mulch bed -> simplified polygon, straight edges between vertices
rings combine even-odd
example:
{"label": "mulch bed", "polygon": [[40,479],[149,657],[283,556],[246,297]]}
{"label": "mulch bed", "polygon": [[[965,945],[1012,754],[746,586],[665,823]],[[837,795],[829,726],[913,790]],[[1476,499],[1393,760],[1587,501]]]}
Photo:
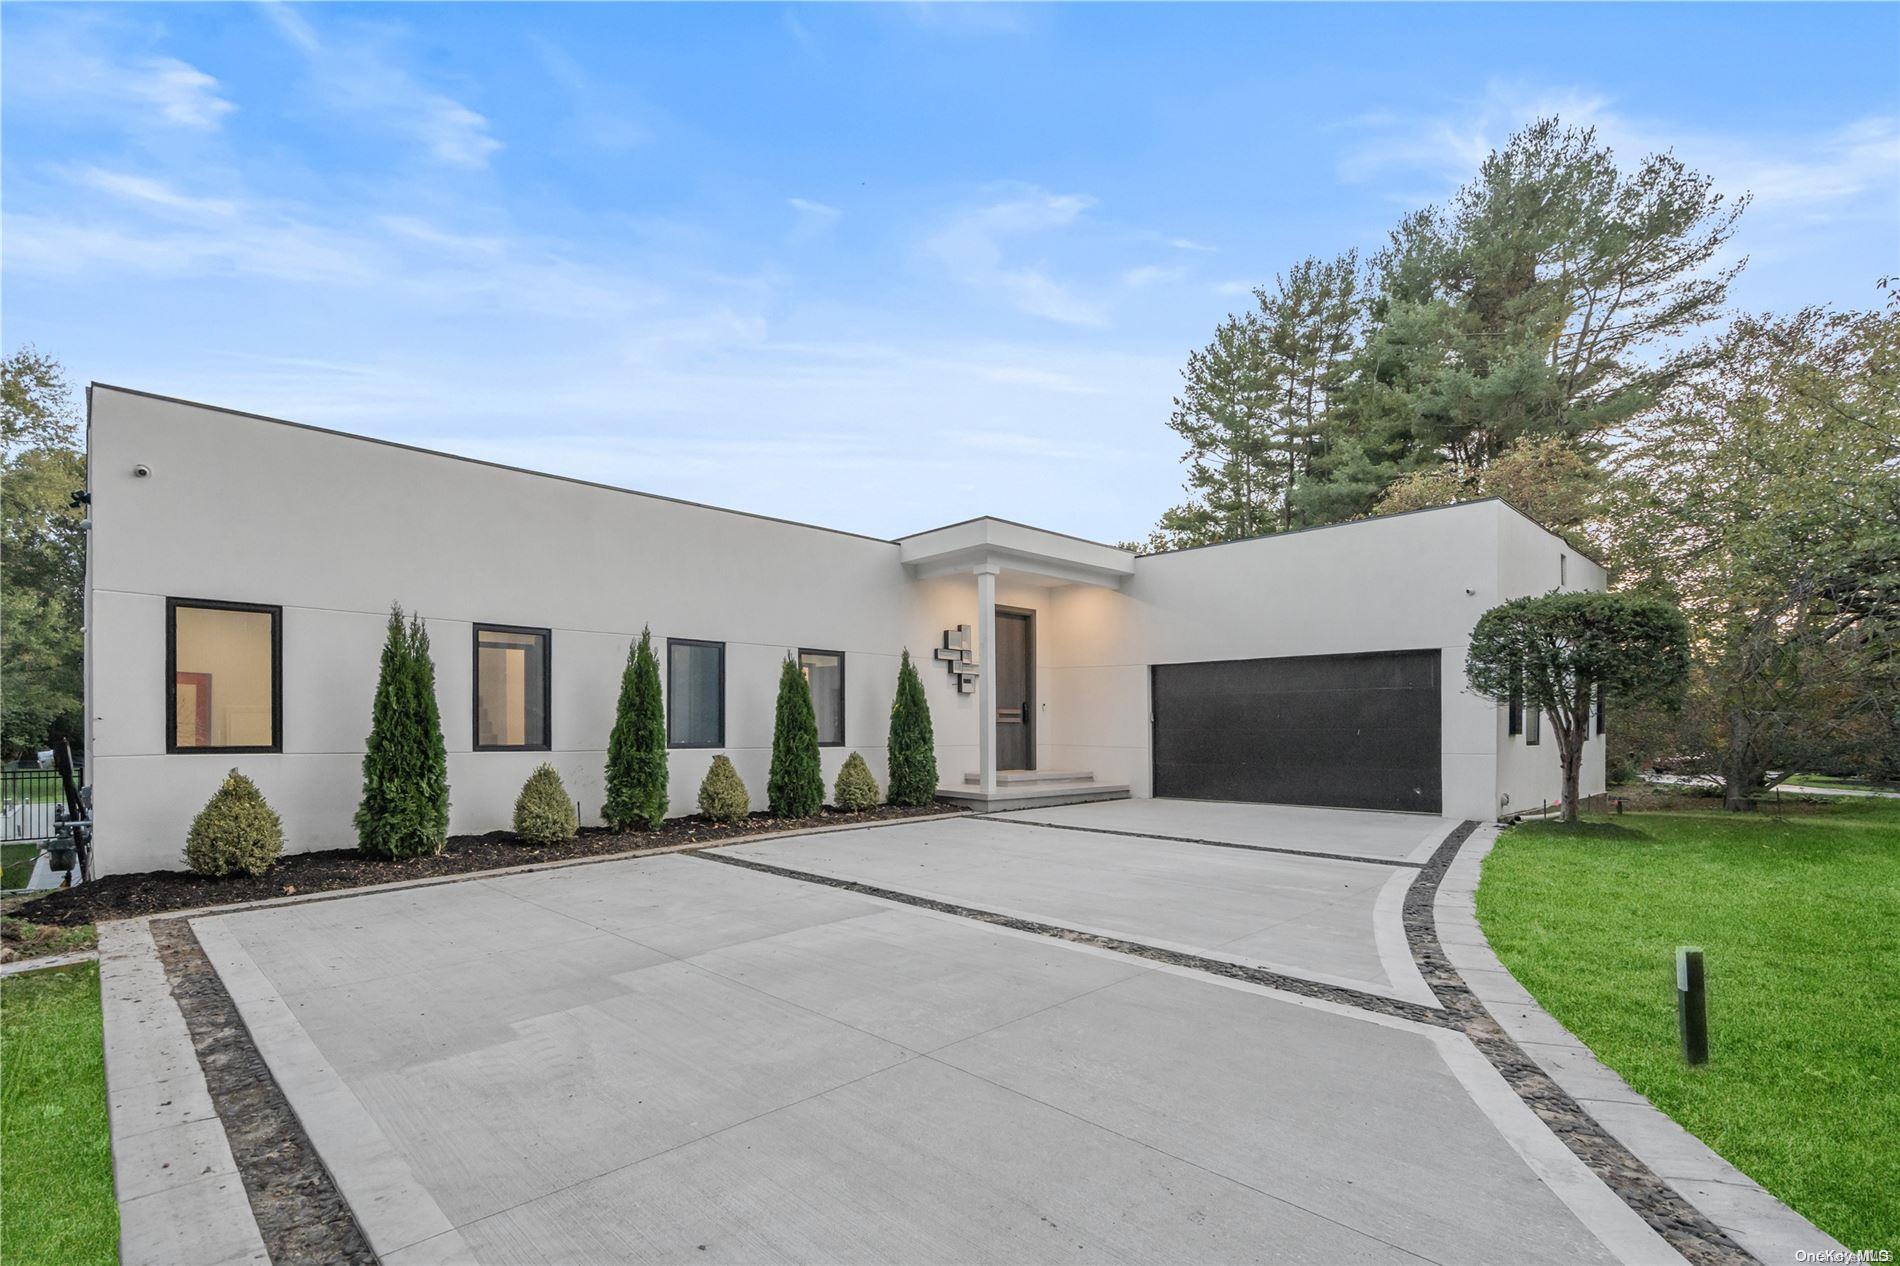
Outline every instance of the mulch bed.
{"label": "mulch bed", "polygon": [[558,861],[628,855],[684,845],[717,843],[781,830],[859,824],[959,811],[959,806],[941,801],[922,807],[881,806],[855,814],[826,810],[810,818],[782,819],[761,812],[735,823],[714,823],[696,815],[668,820],[657,830],[619,833],[603,828],[585,828],[576,839],[552,846],[525,845],[508,831],[450,837],[444,852],[432,857],[397,860],[374,859],[353,849],[285,854],[264,875],[209,878],[181,870],[121,873],[52,893],[14,907],[8,915],[34,923],[67,926],[195,908],[247,902]]}

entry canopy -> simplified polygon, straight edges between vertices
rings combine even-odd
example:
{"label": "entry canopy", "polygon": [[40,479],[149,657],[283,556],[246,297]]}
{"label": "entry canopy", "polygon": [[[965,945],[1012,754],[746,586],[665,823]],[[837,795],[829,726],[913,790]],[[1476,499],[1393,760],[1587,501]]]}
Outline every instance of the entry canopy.
{"label": "entry canopy", "polygon": [[1116,588],[1133,572],[1135,556],[1131,551],[1001,519],[985,516],[897,539],[901,560],[909,573],[917,579],[998,569],[1049,584],[1085,584]]}

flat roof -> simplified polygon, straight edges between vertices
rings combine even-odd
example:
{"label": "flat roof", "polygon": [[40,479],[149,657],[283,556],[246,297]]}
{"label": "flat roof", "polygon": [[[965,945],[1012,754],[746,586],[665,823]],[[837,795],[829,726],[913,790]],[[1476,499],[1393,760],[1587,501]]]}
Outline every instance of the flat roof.
{"label": "flat roof", "polygon": [[[897,546],[925,535],[987,521],[1002,524],[1087,545],[1127,553],[1119,546],[990,515],[982,515],[895,538],[883,538],[844,529],[727,507],[494,461],[402,442],[94,380],[88,383],[88,424],[92,390],[99,389],[392,448],[399,450],[680,505]],[[1606,560],[1572,543],[1500,495],[1439,505],[1207,544],[1155,551],[1137,557],[1157,557],[1298,535],[1497,501],[1599,566],[1608,567]]]}

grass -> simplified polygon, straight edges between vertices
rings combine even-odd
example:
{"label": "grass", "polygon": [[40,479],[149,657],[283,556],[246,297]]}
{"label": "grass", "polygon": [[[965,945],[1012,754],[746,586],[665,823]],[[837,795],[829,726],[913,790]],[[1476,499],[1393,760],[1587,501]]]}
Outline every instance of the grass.
{"label": "grass", "polygon": [[0,1259],[12,1266],[117,1262],[118,1212],[114,1195],[103,1064],[98,965],[90,963],[0,979],[0,1168]]}
{"label": "grass", "polygon": [[1876,783],[1866,780],[1844,778],[1832,775],[1818,774],[1793,774],[1786,781],[1794,785],[1858,791],[1879,790],[1900,790],[1900,788]]}
{"label": "grass", "polygon": [[38,843],[0,843],[0,889],[10,889],[23,888],[29,880],[39,851]]}
{"label": "grass", "polygon": [[94,925],[57,926],[35,923],[0,913],[0,959],[11,961],[93,949],[97,945]]}
{"label": "grass", "polygon": [[[1893,1045],[1900,993],[1900,801],[1850,800],[1799,816],[1677,812],[1588,819],[1577,827],[1532,822],[1507,831],[1487,861],[1476,904],[1487,937],[1513,975],[1558,1019],[1629,1083],[1730,1162],[1852,1249],[1900,1247],[1900,1167],[1893,1162],[1900,1131],[1900,1077],[1895,1077]],[[1685,943],[1705,948],[1711,1059],[1693,1070],[1679,1058],[1673,952]]]}

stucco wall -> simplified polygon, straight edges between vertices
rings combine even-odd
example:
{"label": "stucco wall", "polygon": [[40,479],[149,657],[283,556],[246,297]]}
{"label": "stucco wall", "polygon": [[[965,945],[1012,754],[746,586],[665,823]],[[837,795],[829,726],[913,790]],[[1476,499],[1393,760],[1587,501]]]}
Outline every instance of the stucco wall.
{"label": "stucco wall", "polygon": [[[1504,710],[1468,692],[1462,667],[1471,629],[1482,612],[1500,601],[1555,587],[1558,551],[1570,552],[1570,588],[1603,587],[1603,572],[1503,503],[1488,501],[1138,559],[1133,577],[1119,590],[1072,588],[1055,591],[1047,655],[1051,680],[1048,759],[1060,766],[1091,769],[1104,781],[1127,782],[1139,796],[1151,792],[1149,665],[1260,657],[1422,649],[1441,651],[1443,807],[1446,814],[1484,819],[1496,815],[1501,792],[1519,807],[1558,777],[1551,741],[1500,768]],[[1585,779],[1586,790],[1602,788],[1601,743],[1596,741]]]}
{"label": "stucco wall", "polygon": [[[974,589],[969,579],[912,583],[891,543],[509,470],[100,387],[92,396],[91,757],[101,873],[176,865],[187,824],[231,766],[251,774],[283,817],[291,850],[349,846],[384,623],[391,600],[424,615],[431,635],[450,770],[453,831],[483,831],[507,824],[520,785],[540,760],[554,762],[589,823],[599,820],[605,743],[630,642],[649,623],[662,651],[668,635],[726,641],[727,752],[763,808],[777,676],[784,654],[801,646],[846,652],[847,746],[822,751],[828,783],[850,750],[860,750],[882,780],[898,650],[912,648],[934,707],[945,776],[974,763],[973,708],[929,654],[945,625],[972,620]],[[165,600],[168,596],[279,604],[283,612],[283,750],[282,754],[165,753]],[[552,752],[473,752],[472,622],[552,629]],[[675,750],[670,765],[673,812],[691,812],[712,750]]]}
{"label": "stucco wall", "polygon": [[[556,764],[588,823],[599,821],[604,750],[630,641],[648,624],[662,652],[669,635],[726,642],[726,752],[763,808],[777,674],[785,654],[802,646],[846,652],[846,746],[823,750],[828,783],[850,750],[861,751],[881,779],[898,652],[910,648],[930,698],[944,782],[976,769],[975,705],[932,654],[946,628],[975,621],[975,582],[968,574],[914,580],[889,542],[523,472],[111,388],[94,388],[90,414],[89,753],[102,873],[176,865],[187,824],[231,766],[251,774],[283,817],[291,850],[349,846],[385,617],[392,600],[425,616],[432,640],[452,790],[452,831],[505,827],[521,783],[542,759]],[[1464,693],[1464,643],[1479,612],[1505,598],[1552,588],[1561,543],[1496,501],[1139,559],[1119,590],[1002,576],[997,599],[1037,615],[1037,749],[1041,768],[1081,769],[1149,794],[1149,665],[1197,660],[1427,648],[1442,651],[1444,811],[1477,818],[1556,794],[1556,750],[1505,742],[1503,709]],[[283,606],[283,752],[273,754],[166,753],[165,601],[168,596]],[[551,752],[472,751],[473,622],[551,629]],[[670,759],[672,812],[689,813],[714,750],[676,748]],[[1570,551],[1569,586],[1601,587],[1602,571]],[[1602,743],[1593,743],[1585,790],[1602,788]]]}

